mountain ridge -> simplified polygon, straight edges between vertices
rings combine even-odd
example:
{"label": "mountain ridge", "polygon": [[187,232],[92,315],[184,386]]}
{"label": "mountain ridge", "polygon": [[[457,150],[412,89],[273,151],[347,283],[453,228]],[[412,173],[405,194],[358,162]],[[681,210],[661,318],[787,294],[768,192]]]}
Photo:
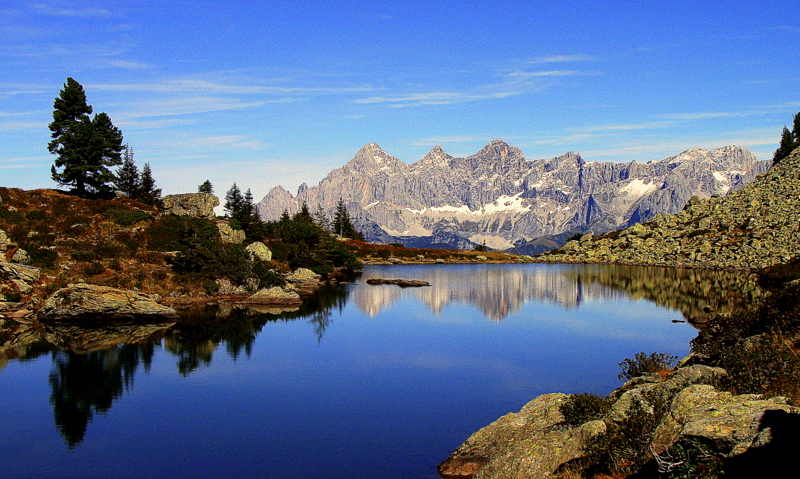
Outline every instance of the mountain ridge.
{"label": "mountain ridge", "polygon": [[543,236],[575,231],[608,231],[650,219],[657,214],[679,211],[691,196],[709,197],[740,188],[768,168],[769,162],[760,162],[746,149],[735,146],[706,150],[695,148],[658,161],[620,163],[585,161],[579,153],[572,152],[547,160],[528,160],[518,148],[498,139],[490,142],[475,154],[462,158],[451,156],[439,145],[434,146],[423,158],[410,165],[383,151],[377,143],[366,144],[343,166],[333,170],[315,187],[300,186],[296,196],[277,185],[256,206],[264,220],[276,220],[283,212],[296,213],[304,201],[312,209],[318,205],[329,213],[340,199],[344,200],[357,227],[373,242],[394,242],[414,246],[430,246],[435,241],[438,246],[468,248],[484,243],[492,249],[506,249]]}

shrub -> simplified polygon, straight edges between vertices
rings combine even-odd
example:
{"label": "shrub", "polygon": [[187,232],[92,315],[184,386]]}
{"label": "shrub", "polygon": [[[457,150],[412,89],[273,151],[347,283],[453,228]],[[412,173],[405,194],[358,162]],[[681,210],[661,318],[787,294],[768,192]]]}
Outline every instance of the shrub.
{"label": "shrub", "polygon": [[643,352],[639,352],[634,355],[634,359],[626,358],[618,365],[622,368],[618,378],[623,382],[639,376],[670,370],[674,368],[679,357],[666,353],[652,353],[648,356]]}
{"label": "shrub", "polygon": [[97,261],[93,261],[92,263],[85,268],[84,272],[88,275],[92,276],[101,274],[106,271],[105,267],[101,262]]}
{"label": "shrub", "polygon": [[95,256],[92,252],[84,251],[72,251],[70,254],[72,258],[76,261],[83,262],[88,262],[94,260]]}
{"label": "shrub", "polygon": [[94,253],[97,258],[101,258],[105,259],[112,258],[119,258],[122,249],[120,246],[110,243],[106,243],[98,243],[94,248]]}
{"label": "shrub", "polygon": [[55,266],[58,258],[58,253],[54,250],[47,248],[43,248],[33,245],[27,245],[24,249],[29,253],[31,260],[31,265],[41,268],[51,268]]}
{"label": "shrub", "polygon": [[608,398],[603,398],[593,394],[581,393],[570,395],[567,400],[558,407],[564,419],[563,424],[571,428],[576,427],[593,420],[600,419],[607,413],[610,408],[611,404]]}
{"label": "shrub", "polygon": [[129,226],[138,222],[151,219],[150,214],[140,210],[112,209],[104,212],[104,215],[112,219],[121,226]]}
{"label": "shrub", "polygon": [[584,447],[584,451],[588,465],[587,469],[592,472],[620,474],[629,474],[635,471],[649,460],[651,453],[649,448],[656,428],[667,411],[670,403],[670,397],[664,393],[652,389],[643,392],[641,398],[635,398],[621,421],[608,424],[606,432],[598,435],[589,440]]}
{"label": "shrub", "polygon": [[219,231],[215,223],[209,220],[184,216],[168,215],[151,224],[147,232],[149,249],[160,251],[183,251],[192,245],[198,243],[219,243]]}

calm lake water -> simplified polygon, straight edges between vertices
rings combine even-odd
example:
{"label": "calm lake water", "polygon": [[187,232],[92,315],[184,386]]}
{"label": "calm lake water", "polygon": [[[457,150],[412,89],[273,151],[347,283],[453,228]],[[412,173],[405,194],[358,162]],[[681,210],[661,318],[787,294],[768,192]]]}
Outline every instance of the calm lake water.
{"label": "calm lake water", "polygon": [[[365,268],[363,278],[321,296],[300,311],[277,314],[247,310],[208,310],[173,325],[119,326],[99,330],[52,326],[32,328],[0,320],[0,478],[96,477],[101,478],[261,477],[274,478],[436,478],[435,466],[474,431],[545,392],[606,394],[618,385],[619,361],[640,351],[685,355],[697,331],[689,324],[671,321],[700,313],[705,305],[725,312],[760,295],[740,274],[652,268],[573,265],[409,265]],[[371,286],[362,283],[369,277],[420,279],[433,283],[432,287],[402,289],[393,285]]]}

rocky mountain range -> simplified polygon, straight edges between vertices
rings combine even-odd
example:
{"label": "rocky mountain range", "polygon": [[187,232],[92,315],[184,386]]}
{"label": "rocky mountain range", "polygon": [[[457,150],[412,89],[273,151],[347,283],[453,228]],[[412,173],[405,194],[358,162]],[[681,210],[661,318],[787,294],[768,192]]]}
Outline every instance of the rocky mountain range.
{"label": "rocky mountain range", "polygon": [[[316,186],[302,185],[295,196],[279,186],[272,189],[256,206],[263,220],[275,220],[285,211],[295,213],[304,202],[313,212],[318,206],[330,213],[341,197],[346,204],[355,225],[371,242],[396,243],[417,247],[440,247],[469,249],[482,244],[492,249],[523,248],[534,239],[550,236],[562,245],[566,237],[575,232],[606,232],[652,219],[656,214],[679,212],[691,197],[709,198],[739,189],[769,168],[770,162],[759,161],[746,149],[734,145],[710,150],[695,148],[659,161],[619,163],[586,161],[578,154],[571,152],[549,160],[526,160],[520,149],[495,139],[477,153],[465,158],[452,157],[438,145],[416,163],[408,164],[386,153],[375,143],[366,144],[344,167],[333,170]],[[548,248],[554,247],[554,241],[544,241]]]}
{"label": "rocky mountain range", "polygon": [[800,149],[796,149],[793,153],[742,189],[725,196],[705,199],[691,198],[682,211],[676,214],[660,214],[647,223],[640,223],[619,231],[594,236],[590,234],[568,242],[563,247],[537,259],[550,262],[607,263],[683,267],[708,268],[758,269],[789,262],[800,255],[800,223],[797,218],[800,207]]}

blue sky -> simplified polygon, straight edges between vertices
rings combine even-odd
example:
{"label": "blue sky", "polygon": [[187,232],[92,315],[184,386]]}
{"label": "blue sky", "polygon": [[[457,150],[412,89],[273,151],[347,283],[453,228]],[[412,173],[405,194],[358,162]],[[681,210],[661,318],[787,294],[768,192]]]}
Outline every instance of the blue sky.
{"label": "blue sky", "polygon": [[589,161],[646,161],[671,156],[691,147],[712,148],[732,144],[746,146],[761,159],[770,159],[784,127],[800,109],[800,63],[796,59],[800,36],[800,15],[796,1],[675,2],[327,1],[244,2],[240,1],[2,1],[0,13],[0,185],[28,189],[54,187],[49,171],[54,159],[46,150],[53,103],[68,76],[83,84],[95,112],[106,112],[133,148],[137,164],[150,163],[158,185],[168,194],[192,191],[207,178],[221,197],[234,181],[258,200],[275,184],[294,191],[303,182],[316,185],[327,172],[346,163],[362,145],[373,142],[405,162],[416,162],[437,143],[454,156],[468,156],[496,137],[520,148],[528,159],[550,158],[573,150]]}

